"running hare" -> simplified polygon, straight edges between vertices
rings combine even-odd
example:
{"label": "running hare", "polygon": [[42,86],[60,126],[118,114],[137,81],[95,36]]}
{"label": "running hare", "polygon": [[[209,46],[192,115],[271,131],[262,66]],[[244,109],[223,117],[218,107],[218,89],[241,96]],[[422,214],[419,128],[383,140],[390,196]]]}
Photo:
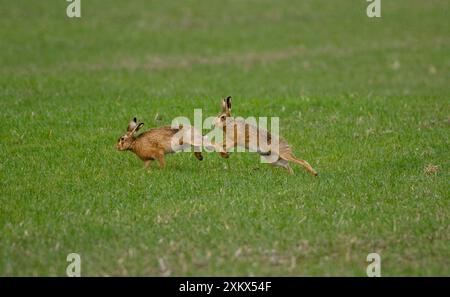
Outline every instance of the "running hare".
{"label": "running hare", "polygon": [[[144,167],[147,168],[154,159],[158,160],[161,169],[165,167],[165,154],[173,153],[181,150],[196,143],[202,144],[202,135],[192,127],[188,126],[183,127],[181,124],[178,128],[173,128],[169,126],[151,129],[136,136],[136,133],[145,123],[138,123],[135,117],[128,125],[126,133],[118,139],[117,148],[120,151],[130,150],[138,156],[144,163]],[[195,157],[199,160],[203,160],[202,152],[194,152]],[[173,139],[177,139],[176,143],[174,143]],[[181,134],[181,137],[176,138],[175,135],[180,136]]]}
{"label": "running hare", "polygon": [[[294,156],[290,147],[286,140],[271,134],[266,130],[247,123],[244,119],[240,118],[234,119],[231,114],[231,97],[222,100],[222,111],[215,120],[215,127],[223,128],[223,142],[216,145],[223,148],[222,157],[228,157],[228,149],[239,146],[257,152],[265,158],[267,162],[275,166],[279,166],[284,168],[292,175],[293,171],[289,165],[289,161],[294,162],[304,167],[308,172],[314,176],[318,175],[308,162],[304,160],[298,159]],[[278,141],[278,147],[276,144]]]}

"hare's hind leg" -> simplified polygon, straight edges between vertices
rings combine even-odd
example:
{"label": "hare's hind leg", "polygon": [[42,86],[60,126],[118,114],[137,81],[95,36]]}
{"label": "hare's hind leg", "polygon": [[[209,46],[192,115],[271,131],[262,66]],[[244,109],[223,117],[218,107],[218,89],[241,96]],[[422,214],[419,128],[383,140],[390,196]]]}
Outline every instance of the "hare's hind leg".
{"label": "hare's hind leg", "polygon": [[163,155],[159,157],[158,156],[158,160],[160,168],[163,169],[165,166],[165,162],[164,155]]}
{"label": "hare's hind leg", "polygon": [[277,162],[273,163],[274,166],[277,166],[285,168],[288,172],[289,174],[293,175],[294,173],[292,168],[290,167],[289,162],[281,158],[279,158]]}
{"label": "hare's hind leg", "polygon": [[291,152],[287,152],[287,153],[282,154],[281,158],[288,161],[291,161],[300,165],[306,169],[311,175],[315,176],[319,175],[318,174],[307,161],[300,159],[295,158]]}
{"label": "hare's hind leg", "polygon": [[162,170],[165,166],[165,164],[164,151],[162,150],[161,149],[155,157],[158,161],[159,162],[159,166]]}
{"label": "hare's hind leg", "polygon": [[[275,162],[269,163],[270,165],[278,167],[282,167],[287,170],[289,174],[293,175],[294,173],[292,169],[289,165],[289,163],[288,161],[283,159],[279,157],[277,161]],[[267,161],[267,158],[266,159]]]}

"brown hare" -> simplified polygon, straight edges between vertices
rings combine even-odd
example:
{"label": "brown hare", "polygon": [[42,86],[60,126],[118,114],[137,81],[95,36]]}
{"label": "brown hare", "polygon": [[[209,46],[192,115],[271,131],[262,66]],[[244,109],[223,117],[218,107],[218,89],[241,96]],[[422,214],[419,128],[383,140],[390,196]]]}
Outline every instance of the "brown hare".
{"label": "brown hare", "polygon": [[[307,161],[298,159],[294,156],[290,147],[286,140],[271,134],[266,130],[250,124],[241,118],[233,118],[231,112],[231,97],[222,100],[222,111],[216,119],[214,123],[215,127],[223,129],[223,142],[216,145],[222,148],[221,156],[226,158],[229,157],[228,150],[237,146],[246,148],[259,153],[271,165],[283,167],[292,175],[293,171],[289,165],[289,161],[294,162],[304,167],[312,176],[317,176],[318,174]],[[260,141],[261,139],[266,141]]]}
{"label": "brown hare", "polygon": [[[138,124],[135,117],[128,125],[126,133],[118,139],[117,148],[120,151],[124,151],[129,150],[136,154],[144,163],[144,167],[148,168],[151,161],[158,160],[161,169],[165,167],[165,154],[172,153],[183,150],[186,146],[190,146],[194,143],[201,143],[202,138],[201,134],[192,127],[188,126],[188,127],[180,125],[179,128],[173,128],[170,126],[166,126],[158,128],[154,128],[147,131],[136,136],[136,132],[145,124],[141,122]],[[179,134],[191,136],[182,138],[175,144],[173,143],[174,136]],[[199,160],[203,160],[202,152],[194,152],[195,157]],[[195,137],[197,142],[193,141]]]}

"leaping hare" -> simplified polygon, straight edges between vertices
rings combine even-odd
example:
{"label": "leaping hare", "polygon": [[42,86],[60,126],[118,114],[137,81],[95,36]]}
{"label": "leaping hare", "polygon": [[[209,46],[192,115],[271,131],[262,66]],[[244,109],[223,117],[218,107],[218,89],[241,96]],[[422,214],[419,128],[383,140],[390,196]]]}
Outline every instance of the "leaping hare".
{"label": "leaping hare", "polygon": [[[222,100],[222,112],[219,114],[214,123],[215,127],[222,128],[223,132],[223,142],[216,145],[222,148],[221,156],[227,158],[228,152],[231,148],[239,146],[257,152],[265,158],[267,162],[275,166],[279,166],[284,168],[292,175],[293,171],[289,165],[289,161],[294,162],[304,167],[312,176],[317,176],[318,174],[307,161],[298,159],[294,156],[290,147],[286,140],[280,137],[271,134],[264,129],[256,127],[248,123],[242,118],[235,119],[231,113],[231,97]],[[227,133],[231,128],[234,132]],[[259,141],[261,139],[266,141]],[[278,141],[278,147],[276,144]]]}
{"label": "leaping hare", "polygon": [[[147,131],[136,136],[136,132],[145,124],[141,122],[138,124],[135,117],[128,125],[127,132],[118,139],[117,148],[120,151],[130,150],[138,156],[144,163],[144,167],[147,168],[152,160],[158,160],[161,169],[165,167],[165,154],[173,153],[181,150],[187,146],[190,146],[198,143],[201,144],[202,137],[201,134],[192,127],[180,125],[177,129],[170,126],[166,126],[158,128],[154,128]],[[194,152],[195,157],[199,160],[203,160],[202,152]],[[176,138],[177,144],[173,142],[175,134],[187,137]]]}

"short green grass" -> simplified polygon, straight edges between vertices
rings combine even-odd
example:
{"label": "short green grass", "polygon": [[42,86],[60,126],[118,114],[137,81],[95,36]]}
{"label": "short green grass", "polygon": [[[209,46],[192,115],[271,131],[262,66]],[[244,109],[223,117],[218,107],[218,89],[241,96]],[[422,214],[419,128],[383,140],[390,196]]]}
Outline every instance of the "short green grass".
{"label": "short green grass", "polygon": [[[448,1],[399,0],[382,2],[382,18],[368,19],[365,0],[268,1],[99,1],[82,1],[82,19],[67,19],[65,1],[0,0],[0,276],[65,275],[67,253],[78,252],[82,260],[82,275],[263,276],[365,276],[367,253],[378,252],[382,260],[382,276],[450,275],[449,104],[450,37]],[[148,172],[142,169],[142,163],[130,152],[118,152],[114,144],[134,115],[143,120],[146,128],[169,124],[175,116],[193,117],[193,108],[202,108],[205,117],[219,113],[221,97],[233,95],[235,116],[280,116],[281,134],[291,143],[297,156],[307,159],[321,175],[314,179],[296,165],[294,176],[261,163],[255,154],[233,154],[228,161],[209,153],[201,163],[190,154],[169,155],[164,171],[155,166]],[[424,172],[427,165],[439,166],[434,174]]]}

